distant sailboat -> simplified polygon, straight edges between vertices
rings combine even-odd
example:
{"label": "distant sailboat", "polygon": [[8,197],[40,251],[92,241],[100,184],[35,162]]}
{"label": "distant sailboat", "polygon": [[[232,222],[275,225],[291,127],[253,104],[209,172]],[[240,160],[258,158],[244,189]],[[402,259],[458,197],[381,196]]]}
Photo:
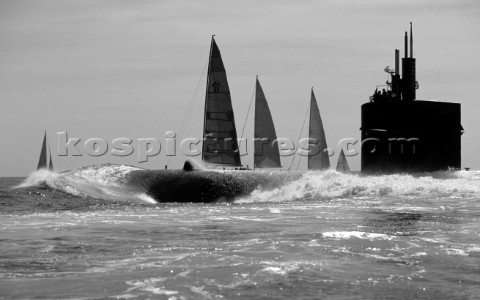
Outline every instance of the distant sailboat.
{"label": "distant sailboat", "polygon": [[[48,152],[49,156],[47,156],[47,137],[46,132],[45,132],[40,155],[39,160],[38,167],[37,165],[37,170],[43,169],[47,169],[51,171],[53,171],[54,170],[51,153],[49,145],[48,148]],[[48,159],[49,157],[49,161],[48,163]]]}
{"label": "distant sailboat", "polygon": [[344,153],[343,149],[342,149],[339,155],[339,157],[337,163],[336,170],[340,172],[350,172],[350,169]]}
{"label": "distant sailboat", "polygon": [[312,88],[311,94],[310,109],[309,134],[309,144],[316,144],[316,150],[309,152],[308,157],[308,170],[317,170],[326,169],[330,168],[329,154],[328,153],[326,139],[323,125],[315,96]]}
{"label": "distant sailboat", "polygon": [[216,167],[240,167],[241,163],[234,117],[229,87],[227,79],[226,73],[219,49],[212,35],[210,54],[208,67],[204,117],[204,126],[202,152],[202,160],[207,166]]}
{"label": "distant sailboat", "polygon": [[273,121],[267,101],[257,76],[256,83],[255,106],[254,140],[254,168],[281,168],[280,156],[278,146],[275,142],[277,137]]}

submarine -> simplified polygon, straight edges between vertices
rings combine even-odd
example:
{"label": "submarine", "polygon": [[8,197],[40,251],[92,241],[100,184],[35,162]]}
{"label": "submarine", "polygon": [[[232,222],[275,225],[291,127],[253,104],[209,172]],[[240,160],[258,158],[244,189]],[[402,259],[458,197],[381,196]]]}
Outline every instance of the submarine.
{"label": "submarine", "polygon": [[400,50],[395,49],[395,70],[385,67],[385,72],[389,73],[389,80],[381,92],[377,86],[369,102],[361,105],[361,173],[397,173],[428,172],[457,169],[461,169],[461,136],[464,130],[461,124],[461,103],[430,101],[416,99],[416,91],[419,86],[416,80],[416,61],[413,55],[413,27],[410,21],[410,45],[408,41],[408,32],[405,32],[405,50],[402,60],[402,75],[399,71],[400,55]]}
{"label": "submarine", "polygon": [[129,172],[126,178],[126,184],[132,188],[149,195],[158,202],[208,203],[213,202],[231,202],[236,199],[250,195],[254,191],[258,189],[264,191],[272,190],[302,177],[302,172],[264,171],[252,170],[248,171],[230,170],[213,170],[205,169],[191,160],[187,160],[184,165],[183,169],[135,170]]}

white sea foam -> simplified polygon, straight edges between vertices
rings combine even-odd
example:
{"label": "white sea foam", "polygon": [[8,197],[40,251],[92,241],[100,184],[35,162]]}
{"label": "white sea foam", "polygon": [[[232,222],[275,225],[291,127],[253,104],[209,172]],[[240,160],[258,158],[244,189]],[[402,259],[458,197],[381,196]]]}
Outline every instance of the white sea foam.
{"label": "white sea foam", "polygon": [[376,233],[370,233],[358,231],[337,231],[333,232],[326,232],[322,233],[323,238],[344,239],[349,239],[353,237],[355,238],[373,240],[392,240],[393,238],[394,237],[388,235]]}
{"label": "white sea foam", "polygon": [[270,208],[270,212],[273,214],[280,214],[282,211],[280,209],[276,208]]}
{"label": "white sea foam", "polygon": [[132,166],[121,165],[107,164],[100,164],[102,165],[97,165],[85,167],[72,171],[63,174],[65,177],[74,179],[78,181],[86,182],[97,185],[106,186],[122,186],[125,182],[126,174],[134,170],[138,170],[140,169]]}
{"label": "white sea foam", "polygon": [[141,194],[137,194],[137,197],[142,200],[148,203],[149,203],[153,204],[157,202],[154,199],[148,195],[144,193],[139,193]]}
{"label": "white sea foam", "polygon": [[[334,170],[304,172],[299,179],[296,175],[290,182],[285,182],[272,189],[272,187],[255,190],[252,194],[236,200],[237,203],[265,202],[283,202],[310,199],[328,199],[357,198],[355,199],[413,197],[422,199],[439,197],[464,198],[480,196],[480,171],[435,172],[418,174],[364,175],[357,173],[341,173]],[[26,187],[41,184],[46,184],[52,187],[74,195],[124,201],[135,200],[150,203],[157,202],[142,191],[127,185],[127,176],[131,171],[140,169],[131,166],[108,164],[103,164],[83,168],[59,174],[45,170],[32,172],[19,187]],[[449,209],[445,206],[441,206],[437,209]],[[278,213],[278,210],[272,210],[271,213]]]}
{"label": "white sea foam", "polygon": [[[213,294],[208,292],[205,290],[205,286],[198,287],[194,286],[191,286],[190,289],[193,293],[199,294],[201,296],[205,299],[214,299],[214,295]],[[220,297],[218,298],[222,298],[224,297]]]}
{"label": "white sea foam", "polygon": [[54,181],[59,175],[59,174],[45,169],[41,169],[33,172],[29,174],[29,176],[21,183],[13,188],[21,188],[35,186],[44,184],[48,184]]}
{"label": "white sea foam", "polygon": [[124,201],[139,201],[149,203],[156,203],[156,201],[143,192],[134,189],[126,185],[127,174],[134,170],[139,170],[139,168],[123,165],[105,164],[91,166],[85,167],[75,170],[58,174],[44,170],[33,172],[19,187],[31,186],[41,184],[46,184],[51,187],[76,196],[88,196],[107,200]]}
{"label": "white sea foam", "polygon": [[449,248],[444,250],[448,253],[446,254],[453,255],[464,256],[468,256],[468,251],[462,249],[454,248]]}
{"label": "white sea foam", "polygon": [[341,173],[334,170],[326,171],[313,171],[305,172],[302,177],[272,190],[265,190],[257,189],[249,196],[237,201],[238,203],[259,202],[279,202],[309,199],[355,198],[374,197],[420,197],[424,198],[439,197],[480,197],[480,171],[433,172],[432,173],[406,174],[378,175],[366,175],[351,173]]}
{"label": "white sea foam", "polygon": [[480,246],[478,245],[470,245],[467,250],[468,253],[480,253]]}
{"label": "white sea foam", "polygon": [[264,272],[272,274],[284,276],[291,272],[293,272],[299,270],[301,262],[283,263],[263,262],[264,263],[268,265],[259,271],[260,272]]}
{"label": "white sea foam", "polygon": [[127,281],[125,283],[133,287],[126,290],[125,293],[129,293],[133,290],[139,289],[139,290],[151,293],[157,295],[174,295],[178,294],[178,291],[172,290],[168,290],[156,286],[159,282],[163,282],[167,278],[163,278],[159,277],[160,278],[151,278],[143,280]]}
{"label": "white sea foam", "polygon": [[274,274],[282,275],[286,275],[287,271],[284,269],[280,267],[272,266],[270,266],[265,268],[261,271],[268,272]]}

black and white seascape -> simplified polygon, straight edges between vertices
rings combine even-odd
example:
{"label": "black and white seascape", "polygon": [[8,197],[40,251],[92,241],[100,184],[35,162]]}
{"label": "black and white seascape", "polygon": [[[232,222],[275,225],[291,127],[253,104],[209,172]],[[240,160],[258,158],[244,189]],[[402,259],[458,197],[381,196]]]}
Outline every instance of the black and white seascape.
{"label": "black and white seascape", "polygon": [[480,6],[477,0],[341,0],[200,0],[0,0],[0,300],[7,299],[329,299],[480,299],[480,65]]}
{"label": "black and white seascape", "polygon": [[2,178],[0,194],[0,228],[2,256],[0,262],[0,298],[14,299],[241,299],[474,299],[480,292],[479,258],[480,173],[476,171],[440,172],[411,175],[366,176],[328,171],[305,172],[291,182],[265,190],[255,190],[251,195],[228,202],[205,204],[158,203],[135,187],[125,184],[128,174],[137,168],[118,165],[101,165],[58,174],[42,170],[31,174],[28,178]]}

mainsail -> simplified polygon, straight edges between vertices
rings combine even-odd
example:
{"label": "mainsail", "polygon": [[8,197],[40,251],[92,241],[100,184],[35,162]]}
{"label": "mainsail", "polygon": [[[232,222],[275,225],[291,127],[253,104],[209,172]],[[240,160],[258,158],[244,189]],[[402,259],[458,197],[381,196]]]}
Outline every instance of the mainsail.
{"label": "mainsail", "polygon": [[240,153],[239,153],[236,129],[229,88],[226,73],[219,49],[212,35],[209,63],[208,69],[205,104],[203,142],[202,151],[202,159],[204,163],[212,165],[235,166],[241,166]]}
{"label": "mainsail", "polygon": [[308,170],[315,170],[326,169],[330,168],[329,156],[327,146],[323,125],[317,103],[314,93],[312,88],[311,95],[310,111],[309,134],[309,143],[308,166]]}
{"label": "mainsail", "polygon": [[344,153],[343,149],[342,149],[339,155],[339,157],[337,163],[336,170],[340,172],[349,172],[350,170],[349,166]]}
{"label": "mainsail", "polygon": [[278,146],[276,142],[277,138],[273,121],[267,101],[262,88],[257,77],[256,82],[255,111],[254,136],[254,168],[281,168],[281,165]]}

